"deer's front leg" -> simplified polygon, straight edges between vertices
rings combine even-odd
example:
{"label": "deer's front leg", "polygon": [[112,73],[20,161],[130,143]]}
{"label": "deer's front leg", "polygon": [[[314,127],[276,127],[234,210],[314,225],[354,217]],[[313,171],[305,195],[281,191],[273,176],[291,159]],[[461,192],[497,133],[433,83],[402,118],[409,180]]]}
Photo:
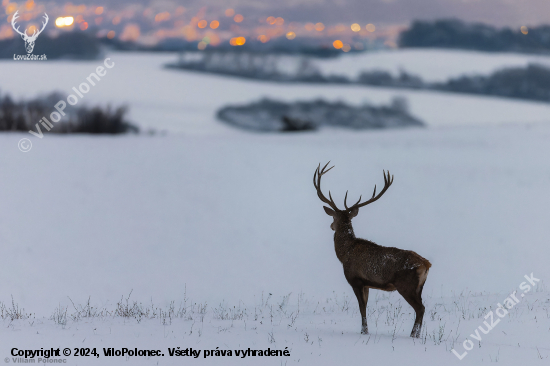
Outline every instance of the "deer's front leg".
{"label": "deer's front leg", "polygon": [[352,288],[357,298],[359,306],[361,317],[362,319],[361,334],[368,334],[368,329],[366,315],[366,306],[368,299],[369,290],[368,287],[358,286]]}

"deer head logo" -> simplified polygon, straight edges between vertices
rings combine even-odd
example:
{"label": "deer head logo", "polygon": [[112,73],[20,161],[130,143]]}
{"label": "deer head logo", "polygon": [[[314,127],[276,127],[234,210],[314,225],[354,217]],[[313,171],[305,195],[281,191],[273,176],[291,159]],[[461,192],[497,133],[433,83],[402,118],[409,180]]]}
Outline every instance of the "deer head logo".
{"label": "deer head logo", "polygon": [[22,38],[25,42],[25,47],[28,54],[32,53],[34,48],[35,42],[37,38],[42,32],[45,28],[47,24],[49,19],[47,14],[44,15],[45,20],[42,24],[42,28],[39,32],[36,28],[32,35],[28,36],[26,32],[27,30],[26,28],[24,32],[19,31],[19,25],[16,29],[16,20],[19,16],[18,15],[18,11],[16,11],[12,18],[11,24],[13,28],[17,33],[21,35]]}

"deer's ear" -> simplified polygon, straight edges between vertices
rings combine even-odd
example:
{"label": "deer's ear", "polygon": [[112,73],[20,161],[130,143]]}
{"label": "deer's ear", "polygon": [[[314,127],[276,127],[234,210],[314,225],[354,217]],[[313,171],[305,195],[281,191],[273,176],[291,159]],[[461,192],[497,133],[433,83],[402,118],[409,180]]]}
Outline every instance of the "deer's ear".
{"label": "deer's ear", "polygon": [[327,215],[332,216],[334,216],[335,212],[331,209],[325,206],[323,206],[324,209],[327,214]]}
{"label": "deer's ear", "polygon": [[350,219],[353,218],[358,215],[359,209],[360,208],[355,208],[350,211],[349,216]]}

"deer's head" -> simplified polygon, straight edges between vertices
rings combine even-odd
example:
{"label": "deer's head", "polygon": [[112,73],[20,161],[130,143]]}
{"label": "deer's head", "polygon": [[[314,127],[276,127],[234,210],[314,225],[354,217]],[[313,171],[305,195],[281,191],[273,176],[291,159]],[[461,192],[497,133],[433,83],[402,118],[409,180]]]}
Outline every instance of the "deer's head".
{"label": "deer's head", "polygon": [[314,174],[313,181],[315,187],[317,191],[318,196],[321,200],[323,202],[329,205],[330,207],[323,206],[324,209],[328,216],[332,216],[334,220],[330,227],[335,231],[339,228],[342,228],[346,224],[351,225],[351,219],[358,215],[359,208],[367,205],[379,199],[393,183],[393,176],[390,176],[390,172],[383,172],[384,176],[384,187],[380,193],[376,196],[376,184],[371,199],[361,203],[361,195],[357,202],[349,208],[347,205],[347,191],[346,193],[344,203],[345,209],[343,210],[338,209],[331,196],[330,191],[329,192],[329,200],[325,197],[321,190],[321,177],[333,168],[326,169],[330,161],[321,169],[319,165]]}
{"label": "deer's head", "polygon": [[45,20],[42,24],[42,28],[39,32],[36,28],[32,35],[28,36],[26,32],[27,30],[26,28],[24,32],[19,31],[19,25],[16,29],[16,20],[19,16],[18,15],[18,11],[16,11],[12,18],[11,23],[13,28],[17,33],[21,35],[22,38],[25,42],[25,47],[28,54],[32,53],[34,48],[35,42],[37,38],[47,25],[49,19],[47,14],[44,15]]}

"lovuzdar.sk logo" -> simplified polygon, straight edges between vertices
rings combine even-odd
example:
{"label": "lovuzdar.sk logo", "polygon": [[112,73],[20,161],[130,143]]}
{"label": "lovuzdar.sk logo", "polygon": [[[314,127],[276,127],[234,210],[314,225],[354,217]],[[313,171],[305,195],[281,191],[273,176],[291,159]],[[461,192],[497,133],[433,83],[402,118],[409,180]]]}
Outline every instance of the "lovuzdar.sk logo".
{"label": "lovuzdar.sk logo", "polygon": [[46,55],[34,55],[32,54],[35,44],[37,37],[42,33],[45,28],[47,24],[49,19],[48,15],[45,12],[43,18],[45,19],[42,23],[42,27],[39,31],[35,28],[33,33],[30,37],[27,33],[27,29],[23,32],[19,31],[19,26],[16,25],[16,20],[19,18],[18,11],[16,11],[12,18],[11,24],[13,28],[21,37],[25,43],[25,47],[27,55],[14,55],[14,60],[37,61],[47,60]]}

